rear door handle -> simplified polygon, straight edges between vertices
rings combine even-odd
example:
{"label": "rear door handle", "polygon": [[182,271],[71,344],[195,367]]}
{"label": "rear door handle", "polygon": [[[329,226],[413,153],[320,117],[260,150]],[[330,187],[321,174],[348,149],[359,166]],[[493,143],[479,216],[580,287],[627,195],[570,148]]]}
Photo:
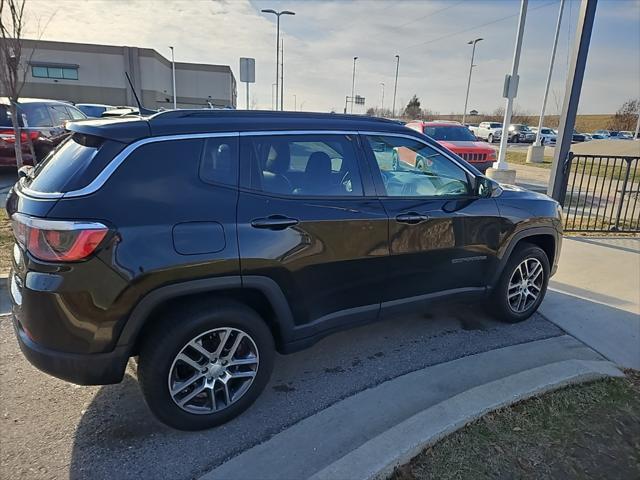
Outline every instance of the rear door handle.
{"label": "rear door handle", "polygon": [[251,225],[255,228],[275,230],[283,230],[289,227],[297,225],[299,222],[299,220],[280,215],[272,215],[265,218],[259,218],[251,221]]}
{"label": "rear door handle", "polygon": [[416,224],[420,223],[429,219],[428,215],[424,215],[416,212],[410,212],[406,213],[403,213],[396,216],[396,221],[403,223],[412,224]]}

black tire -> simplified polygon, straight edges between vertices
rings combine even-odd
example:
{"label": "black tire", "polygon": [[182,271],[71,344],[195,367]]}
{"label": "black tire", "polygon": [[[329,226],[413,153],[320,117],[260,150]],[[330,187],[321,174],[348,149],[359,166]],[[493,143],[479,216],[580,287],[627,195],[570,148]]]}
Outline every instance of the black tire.
{"label": "black tire", "polygon": [[[199,302],[189,305],[183,305],[166,313],[146,336],[141,344],[138,366],[138,380],[146,402],[153,414],[162,422],[171,427],[182,430],[201,430],[220,425],[234,418],[250,406],[258,397],[268,382],[273,368],[275,350],[273,338],[269,329],[261,317],[251,308],[236,302],[221,299],[215,301]],[[249,388],[237,401],[213,413],[190,413],[178,406],[169,392],[169,375],[175,358],[191,340],[210,330],[226,327],[238,329],[247,334],[256,346],[259,358],[257,372]]]}
{"label": "black tire", "polygon": [[[517,323],[525,320],[531,316],[537,309],[544,298],[548,283],[550,271],[549,260],[545,252],[539,246],[524,242],[516,246],[509,259],[488,301],[489,310],[501,321],[509,323]],[[508,299],[509,283],[517,268],[526,259],[535,259],[539,261],[542,267],[542,273],[543,277],[537,298],[524,310],[520,312],[514,310]]]}

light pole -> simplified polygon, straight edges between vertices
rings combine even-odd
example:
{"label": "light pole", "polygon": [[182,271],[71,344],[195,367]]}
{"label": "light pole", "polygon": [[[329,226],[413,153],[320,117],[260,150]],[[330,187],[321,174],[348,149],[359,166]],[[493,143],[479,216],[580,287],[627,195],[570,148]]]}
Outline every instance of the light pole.
{"label": "light pole", "polygon": [[385,86],[384,82],[381,82],[380,84],[382,88],[381,108],[381,116],[385,115],[384,114],[384,100]]}
{"label": "light pole", "polygon": [[355,82],[356,66],[356,62],[358,58],[356,55],[354,58],[353,56],[353,68],[352,81],[351,102],[351,112],[349,113],[353,113],[353,109],[355,90]]}
{"label": "light pole", "polygon": [[565,0],[561,0],[559,10],[554,40],[550,62],[547,80],[539,119],[538,128],[535,144],[535,146],[541,146],[541,134],[546,106],[553,70],[555,57],[556,53],[560,30]]}
{"label": "light pole", "polygon": [[277,84],[276,83],[272,83],[272,88],[271,92],[272,98],[272,110],[277,110],[277,105],[275,102],[275,95],[277,91],[276,88],[277,88]]}
{"label": "light pole", "polygon": [[297,95],[295,94],[293,94],[294,100],[294,112],[297,111]]}
{"label": "light pole", "polygon": [[519,79],[518,72],[520,58],[528,4],[528,0],[521,0],[521,5],[515,46],[511,72],[505,77],[504,94],[506,101],[498,159],[487,171],[487,176],[494,179],[499,182],[510,184],[514,184],[516,174],[515,170],[510,170],[508,164],[505,160],[514,100],[517,95],[517,91]]}
{"label": "light pole", "polygon": [[395,78],[394,91],[393,100],[392,113],[392,117],[395,117],[396,94],[397,92],[398,75],[399,67],[399,59],[400,59],[399,55],[395,55],[396,61],[396,71]]}
{"label": "light pole", "polygon": [[285,10],[279,12],[272,9],[263,9],[262,12],[276,15],[277,19],[277,27],[276,50],[276,111],[278,108],[278,88],[279,82],[280,50],[280,32],[279,34],[280,26],[280,15],[295,15],[295,12]]}
{"label": "light pole", "polygon": [[467,110],[468,100],[469,95],[471,78],[472,74],[472,70],[474,66],[473,62],[474,58],[476,45],[478,42],[483,40],[483,38],[478,38],[467,43],[473,45],[472,52],[470,67],[469,72],[467,89],[463,114],[462,121],[463,125],[465,123]]}
{"label": "light pole", "polygon": [[168,47],[171,49],[171,55],[172,61],[171,59],[172,67],[172,79],[173,99],[173,109],[177,109],[176,85],[175,70],[174,49],[173,45]]}

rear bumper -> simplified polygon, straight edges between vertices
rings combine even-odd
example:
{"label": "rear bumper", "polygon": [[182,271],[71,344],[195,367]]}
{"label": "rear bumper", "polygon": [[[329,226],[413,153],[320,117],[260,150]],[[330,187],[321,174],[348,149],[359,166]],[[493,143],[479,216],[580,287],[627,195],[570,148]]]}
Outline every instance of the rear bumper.
{"label": "rear bumper", "polygon": [[126,347],[116,347],[113,352],[92,354],[81,354],[61,352],[46,348],[31,340],[14,316],[13,321],[19,345],[24,355],[30,363],[40,370],[55,377],[80,385],[101,385],[118,383],[122,380],[129,356]]}

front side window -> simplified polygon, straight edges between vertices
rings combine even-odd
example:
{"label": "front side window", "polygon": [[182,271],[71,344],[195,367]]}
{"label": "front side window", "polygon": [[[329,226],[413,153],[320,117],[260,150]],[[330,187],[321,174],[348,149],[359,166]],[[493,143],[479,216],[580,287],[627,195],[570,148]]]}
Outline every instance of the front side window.
{"label": "front side window", "polygon": [[53,125],[56,126],[64,125],[66,121],[70,120],[71,117],[64,105],[49,105],[50,113],[53,121]]}
{"label": "front side window", "polygon": [[207,183],[218,183],[233,186],[237,186],[238,172],[238,141],[236,137],[216,137],[214,138],[207,138],[204,142],[202,154],[199,169],[200,178]]}
{"label": "front side window", "polygon": [[368,136],[367,140],[373,151],[380,172],[387,196],[397,197],[401,196],[408,197],[423,196],[427,197],[456,196],[466,195],[470,193],[470,187],[467,175],[463,169],[431,147],[417,140],[402,137],[384,136]]}
{"label": "front side window", "polygon": [[268,193],[301,196],[362,196],[363,192],[357,162],[356,153],[351,137],[344,135],[307,134],[309,135],[282,135],[247,137],[243,139],[243,155],[249,155],[251,167],[251,188]]}

